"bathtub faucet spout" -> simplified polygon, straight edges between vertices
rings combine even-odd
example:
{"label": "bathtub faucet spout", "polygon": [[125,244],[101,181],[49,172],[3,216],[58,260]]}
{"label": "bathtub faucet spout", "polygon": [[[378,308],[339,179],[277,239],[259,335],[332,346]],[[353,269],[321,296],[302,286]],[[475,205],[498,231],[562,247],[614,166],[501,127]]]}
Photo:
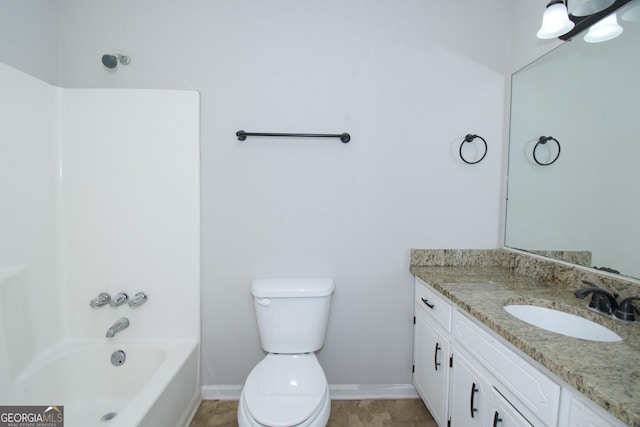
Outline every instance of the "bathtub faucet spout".
{"label": "bathtub faucet spout", "polygon": [[114,337],[115,334],[128,327],[129,326],[129,322],[128,318],[124,317],[118,319],[108,330],[106,333],[106,338],[110,338]]}

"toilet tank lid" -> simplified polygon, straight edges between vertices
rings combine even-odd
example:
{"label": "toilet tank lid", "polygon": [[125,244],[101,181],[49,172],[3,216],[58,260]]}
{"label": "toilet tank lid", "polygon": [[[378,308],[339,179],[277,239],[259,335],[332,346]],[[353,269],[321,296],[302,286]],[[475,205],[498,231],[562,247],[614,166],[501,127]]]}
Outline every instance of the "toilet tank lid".
{"label": "toilet tank lid", "polygon": [[321,297],[330,295],[334,290],[335,286],[332,278],[263,278],[252,281],[251,292],[253,296],[262,298],[313,297]]}

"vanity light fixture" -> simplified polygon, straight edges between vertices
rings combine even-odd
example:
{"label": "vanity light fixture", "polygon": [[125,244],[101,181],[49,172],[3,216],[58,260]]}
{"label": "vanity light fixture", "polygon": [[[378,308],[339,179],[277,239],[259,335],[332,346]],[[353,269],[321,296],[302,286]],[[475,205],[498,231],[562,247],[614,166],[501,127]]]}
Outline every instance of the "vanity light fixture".
{"label": "vanity light fixture", "polygon": [[[543,15],[542,24],[537,34],[538,38],[545,39],[551,39],[557,37],[565,41],[570,39],[584,30],[593,26],[612,14],[625,5],[634,0],[551,0],[548,4]],[[615,23],[619,28],[613,32],[621,33],[621,27]]]}
{"label": "vanity light fixture", "polygon": [[537,34],[537,37],[541,39],[550,39],[555,38],[567,33],[574,28],[575,23],[569,19],[567,7],[563,0],[551,0],[549,4],[547,5],[543,15],[542,25]]}
{"label": "vanity light fixture", "polygon": [[613,13],[591,26],[588,32],[584,37],[584,40],[589,43],[597,43],[610,40],[622,34],[623,28],[618,23],[616,13]]}

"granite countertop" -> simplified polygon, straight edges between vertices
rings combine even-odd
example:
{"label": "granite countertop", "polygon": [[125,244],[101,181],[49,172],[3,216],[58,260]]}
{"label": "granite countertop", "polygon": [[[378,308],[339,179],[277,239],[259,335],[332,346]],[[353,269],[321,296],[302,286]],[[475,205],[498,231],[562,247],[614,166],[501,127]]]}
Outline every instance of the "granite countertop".
{"label": "granite countertop", "polygon": [[[590,297],[583,300],[575,298],[571,288],[558,283],[517,273],[512,268],[491,265],[457,266],[422,266],[412,265],[409,270],[416,276],[428,283],[458,306],[546,368],[628,425],[640,427],[640,322],[627,323],[596,312],[587,307]],[[587,341],[546,331],[526,323],[512,316],[502,308],[509,304],[535,304],[582,316],[608,327],[623,338],[622,342],[607,343]]]}

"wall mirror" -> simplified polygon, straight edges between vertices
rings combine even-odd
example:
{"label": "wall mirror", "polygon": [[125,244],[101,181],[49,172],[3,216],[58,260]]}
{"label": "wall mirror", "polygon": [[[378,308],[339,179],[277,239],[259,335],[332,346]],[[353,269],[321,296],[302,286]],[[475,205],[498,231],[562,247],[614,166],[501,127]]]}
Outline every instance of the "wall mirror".
{"label": "wall mirror", "polygon": [[[600,43],[586,43],[581,33],[519,71],[512,76],[512,94],[507,207],[505,246],[541,254],[592,267],[616,270],[622,275],[640,278],[640,0],[635,0],[616,12],[618,21],[624,30],[618,38]],[[552,140],[538,145],[541,136],[554,138],[559,144]]]}

